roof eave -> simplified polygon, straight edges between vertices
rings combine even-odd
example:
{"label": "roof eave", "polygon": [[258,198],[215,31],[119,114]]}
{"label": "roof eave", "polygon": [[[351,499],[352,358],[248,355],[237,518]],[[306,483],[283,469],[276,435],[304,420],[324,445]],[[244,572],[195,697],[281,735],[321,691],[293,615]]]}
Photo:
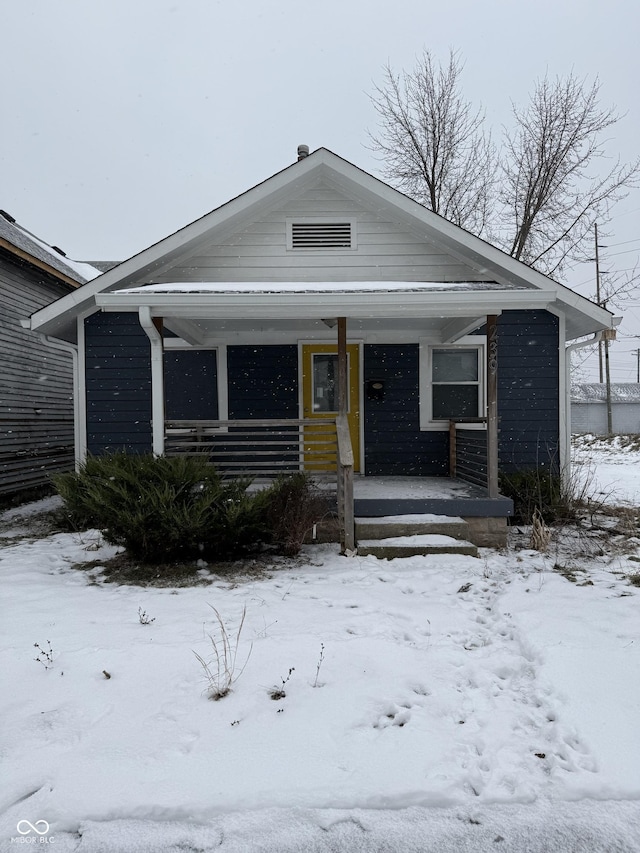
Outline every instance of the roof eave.
{"label": "roof eave", "polygon": [[355,318],[449,317],[498,314],[505,310],[546,308],[556,295],[553,291],[531,291],[474,292],[471,311],[468,292],[442,292],[376,293],[355,291],[348,293],[247,293],[240,294],[200,293],[175,294],[157,293],[104,293],[96,296],[96,303],[103,311],[114,312],[119,311],[132,312],[147,306],[154,316],[191,317],[203,319],[317,319],[339,316]]}

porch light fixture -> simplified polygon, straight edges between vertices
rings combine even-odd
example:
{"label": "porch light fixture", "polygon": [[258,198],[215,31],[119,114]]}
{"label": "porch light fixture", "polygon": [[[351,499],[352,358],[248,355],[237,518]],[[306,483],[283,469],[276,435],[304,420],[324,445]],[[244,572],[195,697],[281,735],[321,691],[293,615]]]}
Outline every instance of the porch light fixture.
{"label": "porch light fixture", "polygon": [[322,319],[322,321],[327,327],[331,329],[335,328],[338,322],[336,318],[331,318],[327,319]]}

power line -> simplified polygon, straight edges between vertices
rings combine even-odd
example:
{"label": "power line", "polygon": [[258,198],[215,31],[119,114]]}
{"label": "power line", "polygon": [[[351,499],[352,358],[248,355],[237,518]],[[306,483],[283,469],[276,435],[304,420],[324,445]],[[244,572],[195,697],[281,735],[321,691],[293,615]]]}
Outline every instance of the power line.
{"label": "power line", "polygon": [[640,238],[635,238],[635,239],[624,241],[617,243],[611,244],[607,244],[606,248],[607,247],[615,247],[621,245],[625,245],[631,243],[640,242]]}
{"label": "power line", "polygon": [[[638,252],[640,251],[640,249],[634,249],[630,250],[625,250],[621,252],[615,253],[607,253],[607,257],[611,257],[629,253],[633,253]],[[628,242],[632,242],[634,241],[630,241]]]}

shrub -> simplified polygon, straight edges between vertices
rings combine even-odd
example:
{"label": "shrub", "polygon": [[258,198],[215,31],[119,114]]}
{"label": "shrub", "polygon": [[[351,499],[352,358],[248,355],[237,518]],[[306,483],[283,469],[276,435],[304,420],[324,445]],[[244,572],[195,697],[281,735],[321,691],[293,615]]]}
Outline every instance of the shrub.
{"label": "shrub", "polygon": [[314,525],[323,520],[329,514],[329,503],[327,498],[313,483],[309,476],[303,473],[299,473],[289,476],[281,476],[264,494],[263,498],[273,546],[280,553],[290,556],[297,554]]}
{"label": "shrub", "polygon": [[542,521],[547,524],[559,523],[575,517],[576,513],[574,502],[572,497],[563,486],[560,475],[546,469],[538,468],[507,473],[500,476],[500,491],[514,501],[514,511],[513,522],[523,524],[531,524],[537,510]]}
{"label": "shrub", "polygon": [[78,473],[55,475],[53,481],[65,503],[63,514],[65,523],[74,529],[100,528],[108,542],[124,546],[131,555],[146,563],[165,562],[195,558],[225,559],[237,557],[259,549],[269,543],[280,553],[291,555],[298,553],[305,536],[327,513],[327,502],[305,474],[282,476],[270,488],[248,493],[249,480],[223,480],[217,470],[205,458],[193,456],[158,457],[117,452],[98,457],[89,456]]}
{"label": "shrub", "polygon": [[54,482],[64,500],[67,521],[76,527],[95,526],[102,529],[107,541],[124,546],[132,555],[147,563],[204,556],[229,557],[255,546],[266,534],[266,523],[252,507],[251,496],[246,493],[248,481],[224,482],[214,467],[203,457],[157,457],[120,452],[98,457],[89,457],[79,473],[54,476]]}

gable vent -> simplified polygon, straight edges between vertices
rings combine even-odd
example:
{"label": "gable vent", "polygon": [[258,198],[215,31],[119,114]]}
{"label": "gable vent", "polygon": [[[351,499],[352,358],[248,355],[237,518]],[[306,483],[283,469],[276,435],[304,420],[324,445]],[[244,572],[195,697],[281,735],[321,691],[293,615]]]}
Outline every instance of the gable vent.
{"label": "gable vent", "polygon": [[301,250],[308,249],[317,250],[353,248],[352,232],[352,222],[348,221],[338,222],[295,222],[291,222],[291,248],[295,250]]}

